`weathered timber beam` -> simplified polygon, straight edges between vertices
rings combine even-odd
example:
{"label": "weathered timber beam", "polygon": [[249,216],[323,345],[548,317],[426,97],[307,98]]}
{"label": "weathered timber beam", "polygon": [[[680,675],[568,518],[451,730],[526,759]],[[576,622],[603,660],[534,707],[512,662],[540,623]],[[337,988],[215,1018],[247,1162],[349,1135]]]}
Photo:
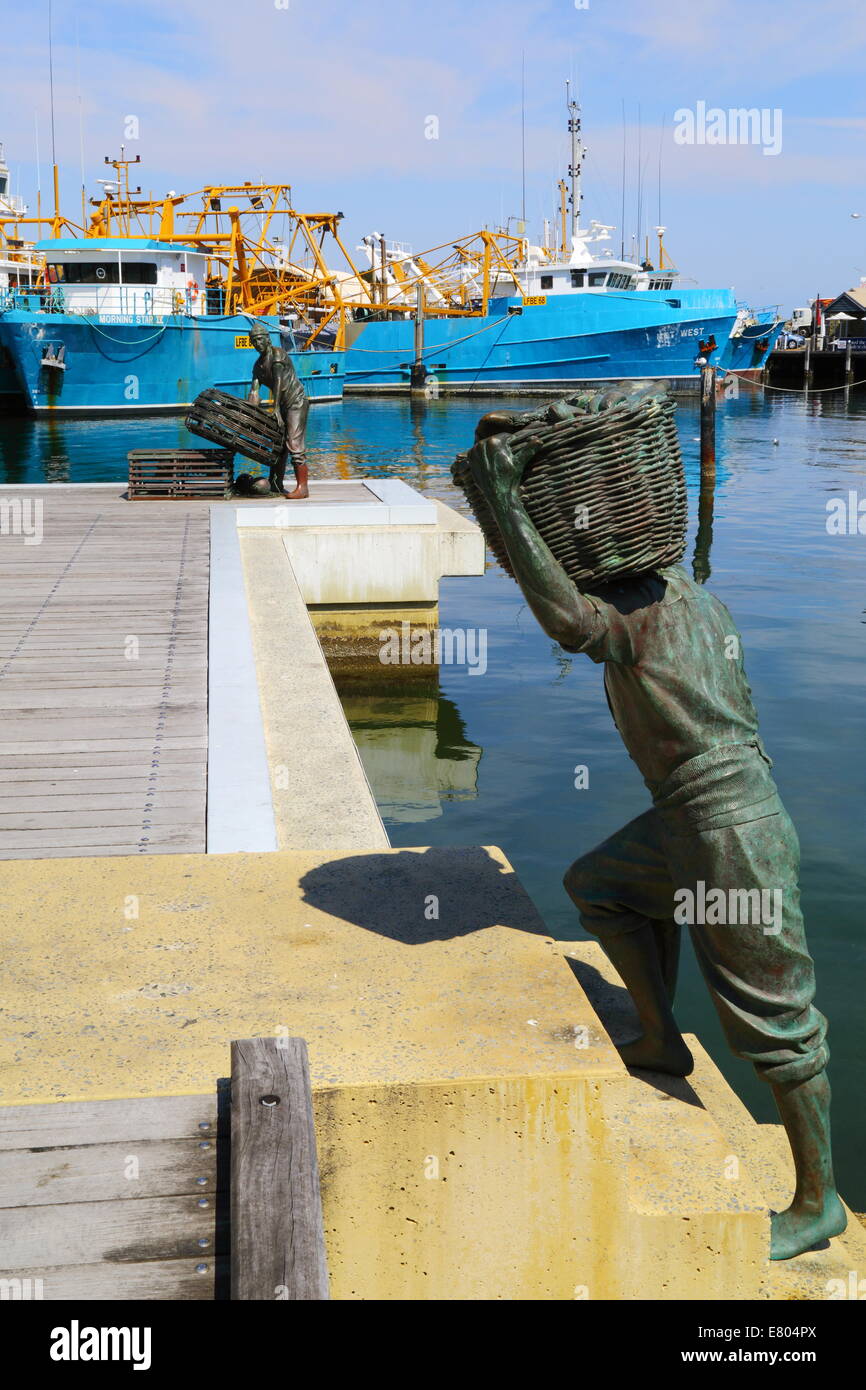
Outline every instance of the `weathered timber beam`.
{"label": "weathered timber beam", "polygon": [[233,1300],[327,1300],[329,1296],[319,1178],[306,1043],[298,1038],[254,1038],[231,1043],[231,1280]]}

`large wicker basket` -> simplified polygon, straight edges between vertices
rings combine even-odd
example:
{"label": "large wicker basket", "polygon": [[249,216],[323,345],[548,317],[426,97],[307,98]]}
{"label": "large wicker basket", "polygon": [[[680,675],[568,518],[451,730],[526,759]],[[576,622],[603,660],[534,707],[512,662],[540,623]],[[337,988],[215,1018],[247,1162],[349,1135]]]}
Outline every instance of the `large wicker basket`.
{"label": "large wicker basket", "polygon": [[185,420],[186,428],[192,433],[268,467],[276,466],[283,444],[283,434],[273,414],[261,406],[216,389],[209,389],[200,393],[191,406]]}
{"label": "large wicker basket", "polygon": [[[510,445],[533,441],[537,450],[522,479],[519,493],[533,523],[570,578],[582,589],[678,563],[684,553],[687,518],[686,489],[674,417],[675,405],[669,396],[656,390],[586,394],[523,417],[511,417]],[[456,459],[452,474],[465,493],[494,555],[508,573],[514,575],[501,533],[486,498],[474,480],[464,453]]]}

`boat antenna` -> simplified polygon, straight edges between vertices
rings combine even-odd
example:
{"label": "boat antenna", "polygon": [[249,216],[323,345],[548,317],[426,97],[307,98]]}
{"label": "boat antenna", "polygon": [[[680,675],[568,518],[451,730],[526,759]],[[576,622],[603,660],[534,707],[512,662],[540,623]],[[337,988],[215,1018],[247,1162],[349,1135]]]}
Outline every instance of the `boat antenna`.
{"label": "boat antenna", "polygon": [[521,232],[525,235],[526,211],[526,154],[525,131],[525,49],[521,56],[521,131],[522,175],[522,210],[521,217],[522,225]]}
{"label": "boat antenna", "polygon": [[658,221],[661,225],[662,217],[662,164],[663,142],[666,119],[666,113],[663,113],[660,130],[659,145],[658,170]]}
{"label": "boat antenna", "polygon": [[626,137],[626,126],[625,101],[623,97],[621,101],[622,111],[622,132],[623,136],[622,159],[622,186],[621,209],[621,221],[620,225],[621,235],[621,260],[625,260],[625,227],[626,205],[626,154],[627,150]]}
{"label": "boat antenna", "polygon": [[52,158],[54,189],[54,205],[55,219],[59,218],[59,195],[58,172],[56,154],[55,111],[54,98],[53,53],[53,0],[48,0],[48,27],[49,71],[50,105]]}
{"label": "boat antenna", "polygon": [[55,116],[54,101],[53,54],[53,0],[48,0],[48,32],[49,54],[49,75],[50,95],[52,163],[56,164]]}
{"label": "boat antenna", "polygon": [[639,258],[642,235],[642,188],[643,180],[641,163],[642,153],[642,124],[641,107],[638,103],[638,135],[637,158],[637,174],[638,178],[637,193],[637,234],[636,238],[637,254],[636,259]]}
{"label": "boat antenna", "polygon": [[78,97],[79,131],[81,182],[82,230],[85,230],[86,218],[86,184],[85,161],[84,130],[81,71],[79,17],[76,12],[76,58]]}
{"label": "boat antenna", "polygon": [[571,161],[569,167],[569,175],[571,183],[572,237],[579,235],[580,214],[582,198],[581,185],[581,168],[584,151],[581,136],[581,120],[579,101],[571,97],[571,81],[566,79],[566,103],[569,114],[569,131],[571,138]]}
{"label": "boat antenna", "polygon": [[41,168],[38,108],[34,113],[35,143],[36,167],[37,209],[37,216],[41,221]]}

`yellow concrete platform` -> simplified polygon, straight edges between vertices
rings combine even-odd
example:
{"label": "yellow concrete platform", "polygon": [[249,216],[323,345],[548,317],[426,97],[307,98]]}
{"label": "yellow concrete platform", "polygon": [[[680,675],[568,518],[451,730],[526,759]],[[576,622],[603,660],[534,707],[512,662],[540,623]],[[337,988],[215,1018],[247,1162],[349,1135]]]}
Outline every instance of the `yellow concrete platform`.
{"label": "yellow concrete platform", "polygon": [[603,1082],[627,1079],[620,1061],[506,861],[497,850],[392,850],[333,858],[301,853],[11,863],[4,875],[0,906],[7,928],[6,1017],[0,1062],[0,1093],[5,1103],[209,1092],[227,1068],[229,1039],[285,1031],[307,1038],[313,1079],[332,1284],[336,1298],[571,1297],[574,1284],[603,1284],[604,1245],[593,1228],[605,1218],[622,1173],[604,1116]]}
{"label": "yellow concrete platform", "polygon": [[[635,1222],[632,1237],[633,1250],[649,1238],[657,1251],[661,1242],[672,1238],[693,1246],[672,1269],[671,1297],[692,1298],[696,1271],[702,1288],[725,1267],[725,1260],[701,1269],[700,1242],[694,1247],[695,1230],[686,1230],[677,1217],[683,1213],[684,1178],[697,1167],[703,1194],[702,1205],[712,1209],[714,1187],[723,1212],[725,1196],[764,1213],[785,1208],[791,1201],[795,1184],[791,1152],[782,1125],[758,1124],[730,1086],[695,1036],[685,1035],[696,1062],[693,1074],[684,1080],[643,1075],[649,1082],[632,1101],[644,1110],[644,1124],[634,1123],[626,1108],[614,1122],[631,1126],[630,1152],[631,1178],[629,1205],[633,1213],[655,1214],[656,1221]],[[705,1293],[704,1297],[742,1298],[744,1287],[757,1277],[756,1297],[782,1301],[826,1300],[850,1297],[850,1287],[866,1277],[866,1230],[849,1210],[849,1226],[844,1235],[786,1262],[772,1262],[765,1257],[750,1265],[751,1255],[743,1250],[732,1263],[739,1276],[732,1292]],[[614,968],[595,941],[559,944],[613,1040],[634,1034],[635,1011]],[[743,1233],[739,1224],[721,1220],[715,1234],[716,1241],[738,1241]],[[637,1260],[644,1268],[653,1258],[649,1250]],[[694,1189],[686,1200],[694,1203]]]}
{"label": "yellow concrete platform", "polygon": [[612,1076],[623,1073],[619,1058],[563,962],[550,951],[540,918],[499,850],[421,849],[338,856],[307,853],[10,862],[4,867],[0,903],[6,933],[3,993],[6,1008],[0,1062],[0,1100],[4,1103],[206,1092],[226,1070],[229,1039],[286,1030],[307,1040],[315,1086],[415,1083],[498,1076]]}
{"label": "yellow concrete platform", "polygon": [[4,872],[0,904],[8,934],[2,989],[7,1008],[0,1051],[0,1103],[210,1093],[227,1068],[230,1039],[285,1031],[308,1040],[332,1291],[335,1298],[438,1300],[754,1296],[766,1239],[766,1211],[748,1190],[705,1181],[701,1171],[718,1163],[720,1139],[710,1122],[678,1123],[671,1112],[659,1131],[654,1091],[628,1075],[590,1003],[498,849],[372,851],[338,856],[298,852],[10,863]]}

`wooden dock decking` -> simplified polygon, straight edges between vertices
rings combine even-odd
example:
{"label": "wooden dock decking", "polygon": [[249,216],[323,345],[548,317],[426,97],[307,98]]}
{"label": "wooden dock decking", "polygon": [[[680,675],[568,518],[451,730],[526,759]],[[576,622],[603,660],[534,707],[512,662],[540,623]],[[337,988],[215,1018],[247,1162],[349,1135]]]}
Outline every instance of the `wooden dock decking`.
{"label": "wooden dock decking", "polygon": [[206,826],[209,510],[207,502],[128,502],[121,486],[112,488],[2,489],[0,501],[0,859],[204,851]]}

